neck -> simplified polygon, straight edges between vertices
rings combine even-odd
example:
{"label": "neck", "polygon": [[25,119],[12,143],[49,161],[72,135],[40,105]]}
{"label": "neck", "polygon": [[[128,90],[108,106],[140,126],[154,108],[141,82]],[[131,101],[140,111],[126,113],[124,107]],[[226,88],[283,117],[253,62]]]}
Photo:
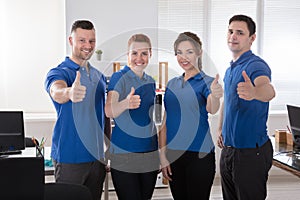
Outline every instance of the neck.
{"label": "neck", "polygon": [[78,59],[76,57],[70,56],[70,59],[77,64],[82,67],[85,67],[87,71],[88,69],[88,60]]}
{"label": "neck", "polygon": [[142,78],[143,74],[144,74],[144,70],[140,70],[133,67],[129,66],[132,71],[140,78]]}

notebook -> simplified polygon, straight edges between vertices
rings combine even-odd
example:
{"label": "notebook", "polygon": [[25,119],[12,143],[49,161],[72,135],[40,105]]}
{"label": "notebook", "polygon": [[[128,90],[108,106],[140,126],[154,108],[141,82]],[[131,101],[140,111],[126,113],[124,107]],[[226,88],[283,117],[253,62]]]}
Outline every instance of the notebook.
{"label": "notebook", "polygon": [[0,199],[18,199],[22,200],[25,199],[36,200],[40,200],[44,198],[44,181],[45,183],[44,174],[44,157],[2,157],[0,160],[0,188],[1,192],[0,193]]}
{"label": "notebook", "polygon": [[294,146],[297,146],[295,147],[300,148],[300,107],[292,105],[287,105],[288,115],[290,126],[291,131],[293,136]]}

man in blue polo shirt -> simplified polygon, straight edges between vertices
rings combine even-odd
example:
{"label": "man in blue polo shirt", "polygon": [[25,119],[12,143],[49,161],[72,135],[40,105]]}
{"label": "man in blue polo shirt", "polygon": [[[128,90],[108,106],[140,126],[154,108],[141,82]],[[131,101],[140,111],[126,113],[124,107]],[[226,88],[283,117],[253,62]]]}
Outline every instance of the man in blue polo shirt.
{"label": "man in blue polo shirt", "polygon": [[266,62],[259,57],[253,54],[250,48],[256,37],[255,30],[255,23],[250,17],[243,15],[235,15],[229,20],[229,24],[227,36],[228,47],[232,53],[233,58],[225,74],[224,81],[224,100],[220,114],[218,145],[222,150],[220,160],[220,168],[223,197],[226,200],[241,200],[248,199],[263,200],[267,197],[266,184],[268,177],[268,173],[272,165],[273,149],[267,133],[267,128],[266,124],[268,117],[269,101],[274,98],[275,94],[274,88],[271,84],[271,71]]}
{"label": "man in blue polo shirt", "polygon": [[73,23],[69,39],[69,43],[71,47],[71,56],[66,58],[62,63],[48,72],[45,83],[45,87],[51,98],[57,113],[57,121],[54,128],[52,139],[52,143],[51,156],[54,162],[55,170],[55,182],[81,184],[87,186],[90,190],[94,200],[100,200],[101,196],[103,184],[106,174],[105,166],[103,162],[104,156],[104,111],[105,99],[106,81],[104,75],[95,68],[90,65],[88,61],[94,52],[95,46],[95,30],[93,25],[90,21],[82,20],[78,20]]}

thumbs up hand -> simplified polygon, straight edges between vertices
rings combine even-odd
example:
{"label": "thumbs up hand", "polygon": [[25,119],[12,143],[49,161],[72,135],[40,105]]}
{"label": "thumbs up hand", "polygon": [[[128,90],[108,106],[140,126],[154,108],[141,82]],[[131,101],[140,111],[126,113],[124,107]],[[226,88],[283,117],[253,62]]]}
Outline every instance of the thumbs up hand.
{"label": "thumbs up hand", "polygon": [[251,99],[252,101],[255,97],[255,88],[250,79],[245,71],[244,72],[243,70],[242,75],[244,79],[244,82],[242,82],[238,83],[237,88],[237,93],[239,96],[239,98],[250,101]]}
{"label": "thumbs up hand", "polygon": [[135,91],[134,87],[131,87],[131,90],[127,97],[128,103],[128,108],[130,109],[134,109],[139,108],[141,100],[139,95],[134,95]]}
{"label": "thumbs up hand", "polygon": [[73,102],[75,103],[83,101],[83,100],[85,97],[86,91],[86,87],[82,85],[81,85],[80,81],[81,75],[79,71],[77,71],[76,77],[73,83],[69,93],[69,99]]}
{"label": "thumbs up hand", "polygon": [[218,83],[219,78],[219,74],[217,74],[211,85],[211,88],[210,86],[212,96],[218,99],[220,99],[223,95],[223,90],[222,86]]}

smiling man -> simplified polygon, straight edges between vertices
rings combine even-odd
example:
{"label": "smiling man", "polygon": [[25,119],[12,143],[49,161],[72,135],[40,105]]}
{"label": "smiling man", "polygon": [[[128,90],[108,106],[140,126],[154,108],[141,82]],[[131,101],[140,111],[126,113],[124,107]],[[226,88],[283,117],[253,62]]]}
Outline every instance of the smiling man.
{"label": "smiling man", "polygon": [[267,128],[266,124],[268,117],[269,101],[274,98],[275,94],[274,88],[271,84],[271,70],[265,61],[251,52],[251,47],[256,37],[255,31],[256,27],[255,23],[250,17],[243,15],[235,15],[229,21],[227,40],[228,46],[232,54],[232,59],[224,77],[224,102],[221,108],[220,116],[218,145],[222,150],[220,160],[220,168],[223,197],[226,200],[244,200],[249,199],[262,200],[266,198],[266,184],[268,177],[268,173],[272,165],[273,149],[267,133]]}
{"label": "smiling man", "polygon": [[100,200],[101,196],[103,184],[106,174],[105,165],[102,161],[104,160],[104,112],[106,81],[104,75],[95,68],[90,65],[88,61],[94,52],[96,40],[95,37],[95,30],[93,25],[90,21],[82,20],[78,20],[73,23],[68,41],[71,47],[71,55],[65,59],[62,63],[48,72],[45,83],[45,87],[53,103],[57,113],[57,121],[54,128],[52,142],[51,156],[53,160],[55,168],[55,182],[81,184],[87,186],[90,190],[94,200]]}

